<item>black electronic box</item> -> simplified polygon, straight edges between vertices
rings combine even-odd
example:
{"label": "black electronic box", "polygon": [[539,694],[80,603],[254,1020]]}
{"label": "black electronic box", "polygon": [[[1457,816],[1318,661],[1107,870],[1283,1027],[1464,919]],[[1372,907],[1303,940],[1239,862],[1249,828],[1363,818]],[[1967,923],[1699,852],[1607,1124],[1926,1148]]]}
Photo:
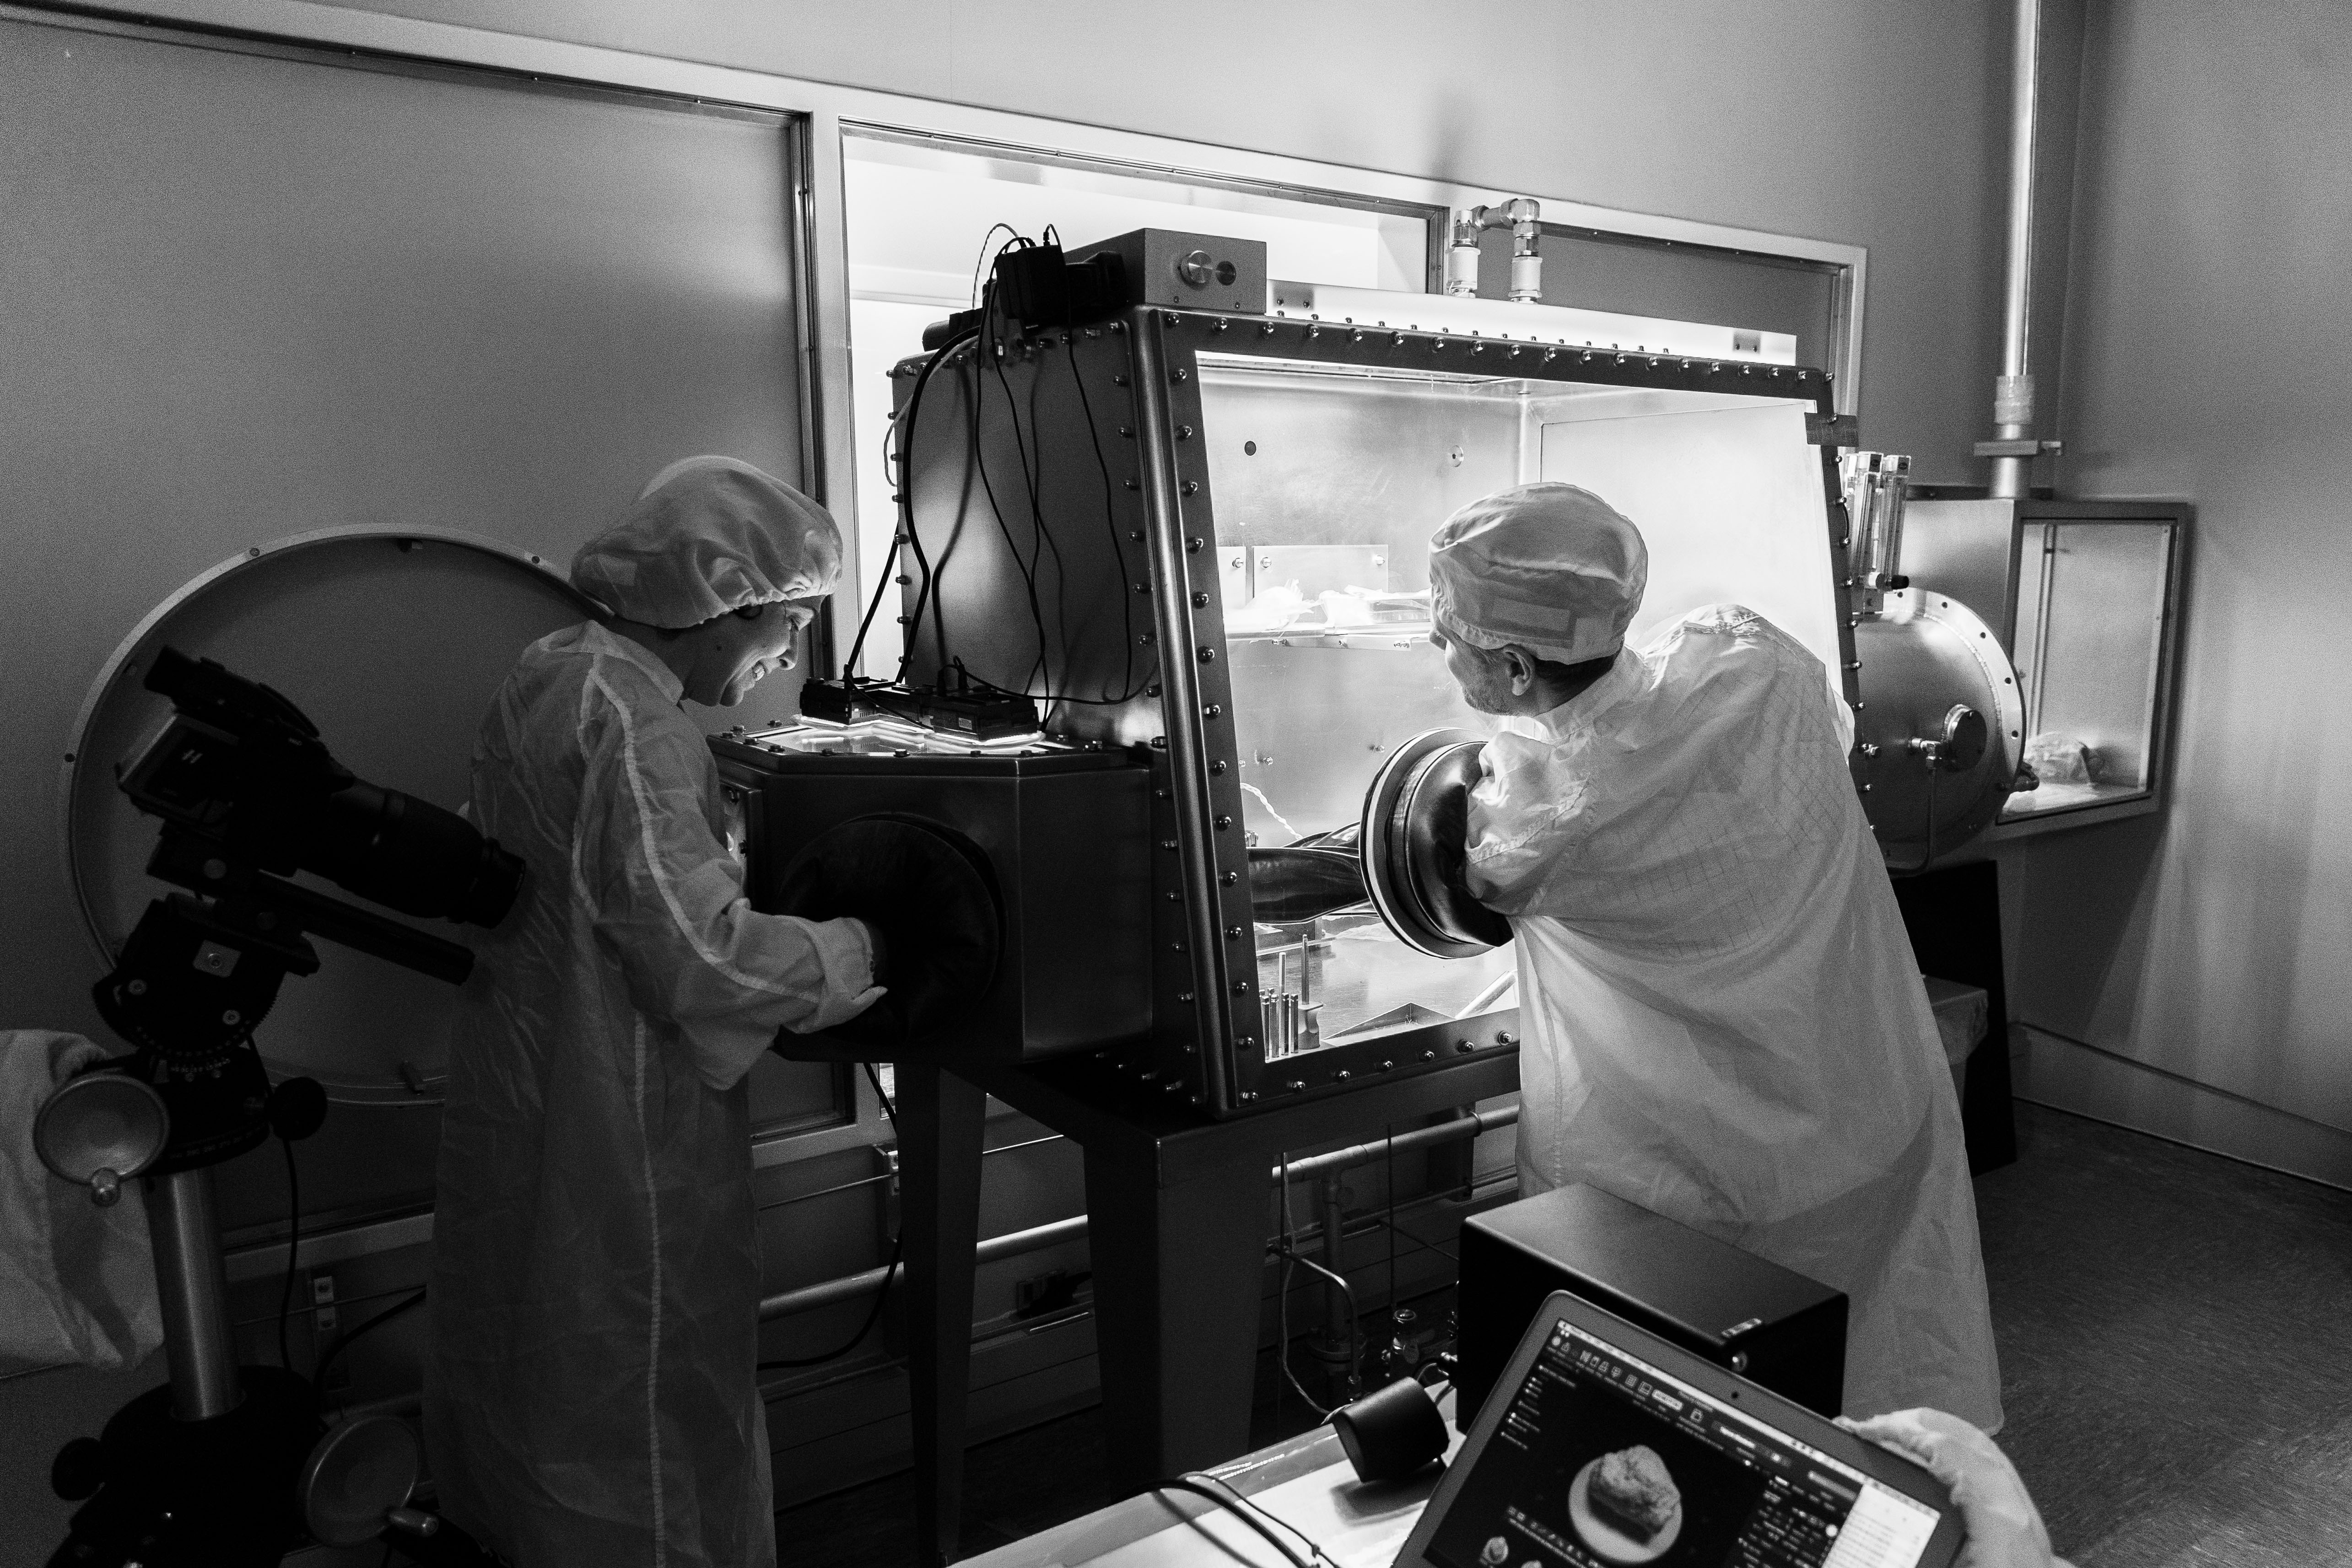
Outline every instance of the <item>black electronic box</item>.
{"label": "black electronic box", "polygon": [[1568,1291],[1825,1416],[1838,1415],[1842,1404],[1847,1298],[1806,1277],[1589,1186],[1575,1184],[1489,1210],[1465,1222],[1460,1239],[1456,1423],[1466,1433],[1535,1314],[1553,1291]]}

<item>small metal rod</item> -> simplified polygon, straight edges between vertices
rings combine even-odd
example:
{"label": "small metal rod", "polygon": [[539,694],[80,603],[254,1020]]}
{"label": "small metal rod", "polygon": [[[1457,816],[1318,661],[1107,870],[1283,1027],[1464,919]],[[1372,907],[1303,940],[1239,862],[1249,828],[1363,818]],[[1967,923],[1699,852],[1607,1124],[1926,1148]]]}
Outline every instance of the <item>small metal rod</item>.
{"label": "small metal rod", "polygon": [[[758,1206],[758,1212],[765,1212],[780,1207],[897,1180],[899,1174],[894,1171],[881,1173],[805,1193],[796,1194]],[[1052,1134],[1045,1136],[984,1149],[981,1153],[985,1157],[1066,1140],[1066,1134]]]}
{"label": "small metal rod", "polygon": [[1355,1396],[1358,1372],[1353,1353],[1358,1328],[1353,1293],[1346,1281],[1343,1172],[1336,1168],[1326,1173],[1320,1183],[1319,1199],[1325,1272],[1328,1276],[1325,1291],[1324,1353],[1328,1358],[1346,1354],[1348,1395]]}

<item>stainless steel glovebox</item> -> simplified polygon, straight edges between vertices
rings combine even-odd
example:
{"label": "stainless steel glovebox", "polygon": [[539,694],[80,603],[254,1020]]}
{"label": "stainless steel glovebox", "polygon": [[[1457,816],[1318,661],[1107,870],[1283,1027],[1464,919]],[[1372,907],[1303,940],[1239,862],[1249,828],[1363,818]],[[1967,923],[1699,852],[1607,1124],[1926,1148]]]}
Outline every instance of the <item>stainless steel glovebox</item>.
{"label": "stainless steel glovebox", "polygon": [[1344,856],[1376,771],[1399,744],[1433,727],[1491,734],[1491,721],[1465,707],[1429,634],[1427,539],[1450,511],[1493,490],[1543,478],[1584,485],[1635,520],[1650,544],[1653,574],[1636,638],[1702,604],[1731,600],[1762,611],[1821,657],[1826,685],[1854,699],[1853,642],[1840,563],[1843,533],[1829,378],[1809,367],[1545,338],[1553,313],[1525,307],[1498,329],[1447,330],[1440,298],[1351,296],[1356,319],[1137,307],[1094,325],[1031,332],[995,328],[947,351],[925,376],[919,360],[897,367],[907,545],[898,562],[913,685],[1034,695],[1047,736],[1034,756],[982,756],[946,735],[936,756],[898,744],[828,758],[822,727],[719,745],[730,783],[762,800],[753,873],[819,824],[892,800],[992,833],[1020,996],[990,1000],[997,1057],[1076,1053],[1096,1071],[1223,1116],[1517,1047],[1517,1009],[1495,1004],[1515,960],[1509,947],[1454,960],[1408,948],[1364,901],[1292,919],[1270,851],[1329,849]]}

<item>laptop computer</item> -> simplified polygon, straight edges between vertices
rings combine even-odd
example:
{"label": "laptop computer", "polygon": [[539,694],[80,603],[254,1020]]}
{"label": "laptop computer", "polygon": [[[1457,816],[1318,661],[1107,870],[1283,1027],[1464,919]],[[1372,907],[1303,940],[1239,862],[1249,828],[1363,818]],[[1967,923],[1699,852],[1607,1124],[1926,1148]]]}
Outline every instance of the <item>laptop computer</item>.
{"label": "laptop computer", "polygon": [[1397,1568],[1949,1568],[1962,1543],[1961,1522],[1946,1490],[1924,1469],[1738,1376],[1565,1291],[1553,1293],[1535,1318],[1396,1562]]}

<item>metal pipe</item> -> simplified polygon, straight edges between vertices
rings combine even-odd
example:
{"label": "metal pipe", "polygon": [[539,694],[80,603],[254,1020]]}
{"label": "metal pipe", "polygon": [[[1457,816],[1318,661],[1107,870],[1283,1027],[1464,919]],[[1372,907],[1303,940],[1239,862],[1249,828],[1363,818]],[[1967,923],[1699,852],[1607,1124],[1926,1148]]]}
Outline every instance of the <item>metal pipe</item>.
{"label": "metal pipe", "polygon": [[[1342,1171],[1335,1167],[1325,1174],[1320,1183],[1319,1207],[1324,1267],[1339,1281],[1345,1282],[1344,1230],[1345,1193]],[[1352,1293],[1333,1285],[1326,1285],[1322,1351],[1327,1358],[1345,1358],[1347,1364],[1346,1379],[1352,1397],[1356,1373],[1351,1354],[1357,1331]]]}
{"label": "metal pipe", "polygon": [[1450,238],[1445,276],[1445,293],[1458,297],[1476,294],[1480,233],[1486,228],[1510,228],[1514,238],[1507,291],[1510,299],[1527,304],[1541,302],[1540,206],[1533,198],[1518,197],[1501,203],[1453,211],[1450,220]]}
{"label": "metal pipe", "polygon": [[[1391,1138],[1361,1143],[1289,1163],[1286,1168],[1291,1182],[1319,1179],[1325,1175],[1379,1159],[1390,1153],[1403,1153],[1470,1138],[1517,1123],[1520,1107],[1513,1104],[1409,1130]],[[1278,1185],[1282,1181],[1285,1166],[1271,1167],[1270,1180]]]}
{"label": "metal pipe", "polygon": [[[859,1299],[881,1288],[889,1272],[887,1265],[761,1298],[759,1315],[761,1321],[772,1321]],[[984,1239],[975,1249],[976,1266],[1034,1251],[1086,1236],[1087,1218],[1077,1216],[1034,1228]]]}
{"label": "metal pipe", "polygon": [[227,1300],[225,1263],[219,1244],[211,1172],[207,1167],[177,1172],[147,1183],[146,1202],[175,1417],[184,1421],[206,1420],[229,1413],[241,1399]]}
{"label": "metal pipe", "polygon": [[[2030,357],[2031,286],[2041,6],[2040,0],[2016,0],[2013,42],[2009,208],[2000,371],[1995,386],[1994,416],[1997,441],[2011,442],[2031,440],[2034,413]],[[1997,498],[2021,498],[2028,493],[2032,458],[2027,455],[1993,456],[1988,493]]]}

